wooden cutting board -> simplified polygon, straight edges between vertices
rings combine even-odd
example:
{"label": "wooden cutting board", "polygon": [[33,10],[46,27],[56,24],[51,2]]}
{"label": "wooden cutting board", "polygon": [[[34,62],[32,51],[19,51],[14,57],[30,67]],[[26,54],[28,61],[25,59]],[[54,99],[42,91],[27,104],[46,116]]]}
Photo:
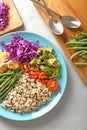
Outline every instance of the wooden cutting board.
{"label": "wooden cutting board", "polygon": [[[65,31],[63,35],[59,36],[58,36],[54,34],[55,37],[58,41],[58,45],[59,43],[62,49],[70,60],[70,57],[73,52],[68,50],[66,44],[67,39],[70,39],[73,34],[77,31],[79,31],[83,30],[87,32],[87,0],[45,0],[46,3],[48,7],[56,12],[57,12],[62,15],[71,15],[76,17],[80,19],[81,20],[81,24],[82,24],[80,28],[76,29],[71,29],[64,27],[65,29]],[[74,63],[75,61],[72,62],[70,61],[72,65],[73,65],[75,69],[78,73],[79,75],[86,85],[87,87],[87,67],[77,67]],[[34,4],[40,14],[48,26],[48,17],[47,13],[44,9],[39,6],[35,4]],[[81,62],[82,60],[83,59],[79,58],[74,60],[78,61],[80,60]],[[87,61],[87,60],[85,61],[86,63]],[[70,71],[72,71],[71,69]]]}
{"label": "wooden cutting board", "polygon": [[12,0],[4,0],[5,3],[8,4],[9,8],[10,8],[9,11],[9,23],[6,27],[6,28],[0,30],[0,36],[6,33],[10,32],[21,29],[23,28],[23,24],[22,19],[21,19],[19,14]]}

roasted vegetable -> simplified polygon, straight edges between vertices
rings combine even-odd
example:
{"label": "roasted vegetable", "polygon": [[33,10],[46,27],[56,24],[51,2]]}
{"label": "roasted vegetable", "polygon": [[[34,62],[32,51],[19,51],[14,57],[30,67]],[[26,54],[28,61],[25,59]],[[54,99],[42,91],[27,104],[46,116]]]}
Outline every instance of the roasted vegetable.
{"label": "roasted vegetable", "polygon": [[53,50],[54,49],[50,46],[48,46],[45,48],[40,47],[42,48],[38,48],[38,53],[41,54],[45,54],[49,52],[51,53]]}
{"label": "roasted vegetable", "polygon": [[6,71],[7,71],[8,67],[9,66],[5,63],[0,63],[0,74]]}
{"label": "roasted vegetable", "polygon": [[32,66],[36,66],[37,67],[42,71],[43,71],[49,75],[53,77],[58,77],[59,78],[61,76],[59,67],[61,66],[60,62],[58,61],[54,52],[52,51],[54,51],[52,47],[50,46],[45,47],[47,48],[38,48],[38,52],[39,56],[38,56],[32,60],[31,59],[30,65]]}
{"label": "roasted vegetable", "polygon": [[8,64],[8,68],[14,70],[16,70],[20,68],[20,63],[16,60],[10,60],[6,63]]}
{"label": "roasted vegetable", "polygon": [[0,50],[0,63],[4,63],[4,62],[8,61],[9,53],[8,52],[4,52]]}

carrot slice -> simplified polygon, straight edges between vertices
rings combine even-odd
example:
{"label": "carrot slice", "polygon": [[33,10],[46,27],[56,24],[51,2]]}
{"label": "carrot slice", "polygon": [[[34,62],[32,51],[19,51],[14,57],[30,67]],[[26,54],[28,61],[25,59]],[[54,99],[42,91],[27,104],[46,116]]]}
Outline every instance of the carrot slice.
{"label": "carrot slice", "polygon": [[29,71],[31,72],[28,72],[30,78],[35,79],[37,79],[39,74],[39,72]]}
{"label": "carrot slice", "polygon": [[31,71],[36,72],[40,70],[36,67],[32,67],[28,70]]}
{"label": "carrot slice", "polygon": [[20,69],[24,72],[28,72],[30,68],[30,66],[28,62],[24,62],[20,65]]}
{"label": "carrot slice", "polygon": [[39,75],[39,73],[40,73],[38,68],[36,67],[31,67],[28,73],[30,77],[30,78],[37,79]]}
{"label": "carrot slice", "polygon": [[40,72],[39,77],[38,75],[38,79],[41,83],[46,84],[48,82],[49,78],[49,76],[44,72]]}
{"label": "carrot slice", "polygon": [[57,80],[55,79],[49,79],[47,83],[47,86],[49,90],[54,91],[58,89],[59,85]]}

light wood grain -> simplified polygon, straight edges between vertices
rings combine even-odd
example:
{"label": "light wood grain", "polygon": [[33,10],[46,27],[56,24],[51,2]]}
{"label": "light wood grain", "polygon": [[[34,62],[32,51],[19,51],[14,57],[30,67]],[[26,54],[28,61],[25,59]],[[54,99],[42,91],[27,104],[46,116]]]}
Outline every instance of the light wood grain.
{"label": "light wood grain", "polygon": [[9,23],[6,27],[6,28],[0,30],[0,36],[6,33],[10,32],[24,28],[23,27],[23,23],[21,18],[12,0],[4,0],[5,3],[8,4],[9,8],[10,8],[9,11]]}
{"label": "light wood grain", "polygon": [[[52,9],[62,15],[71,15],[76,17],[80,19],[82,24],[80,28],[76,29],[71,29],[64,27],[65,29],[65,31],[63,35],[59,36],[58,36],[54,34],[55,38],[59,41],[58,42],[60,45],[62,49],[70,60],[70,56],[72,55],[73,51],[69,51],[68,48],[65,43],[66,43],[67,39],[70,39],[73,34],[75,34],[76,31],[80,31],[83,30],[87,32],[87,0],[50,0],[50,4],[48,0],[45,0],[45,1],[49,7],[51,9]],[[73,66],[78,73],[79,75],[86,85],[87,87],[87,67],[78,67],[73,63],[76,61],[83,61],[83,59],[82,59],[78,57],[79,58],[77,58],[72,62],[70,61]],[[40,7],[38,5],[34,4],[40,14],[46,23],[47,27],[48,25],[48,16],[46,11]],[[85,61],[86,63],[87,61],[87,60]]]}

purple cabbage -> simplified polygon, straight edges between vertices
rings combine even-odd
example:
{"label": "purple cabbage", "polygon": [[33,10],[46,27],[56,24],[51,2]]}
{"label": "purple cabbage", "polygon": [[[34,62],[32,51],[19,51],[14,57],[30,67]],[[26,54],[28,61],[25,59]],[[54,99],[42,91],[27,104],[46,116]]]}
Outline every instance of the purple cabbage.
{"label": "purple cabbage", "polygon": [[4,47],[5,51],[6,51],[10,53],[9,59],[14,60],[16,60],[20,62],[20,63],[25,62],[29,62],[34,58],[37,56],[38,56],[37,50],[40,46],[38,42],[39,41],[37,41],[33,43],[27,40],[26,40],[22,37],[17,35],[17,33],[15,33],[13,38],[11,40],[9,44],[6,44],[3,42],[0,44]]}
{"label": "purple cabbage", "polygon": [[9,9],[8,5],[3,2],[0,2],[0,29],[1,29],[5,28],[8,24],[9,19],[8,17],[9,11],[8,13]]}

